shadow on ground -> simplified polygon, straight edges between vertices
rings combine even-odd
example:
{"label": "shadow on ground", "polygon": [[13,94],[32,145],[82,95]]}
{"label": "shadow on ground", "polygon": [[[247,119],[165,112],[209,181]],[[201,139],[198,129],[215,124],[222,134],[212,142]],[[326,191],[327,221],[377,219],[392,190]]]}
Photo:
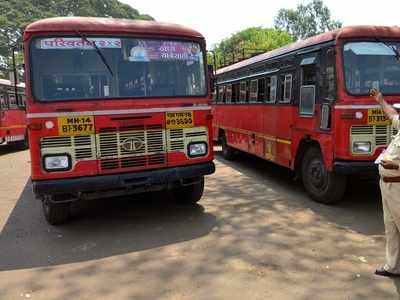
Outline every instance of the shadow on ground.
{"label": "shadow on ground", "polygon": [[0,271],[7,270],[49,266],[103,258],[116,255],[155,248],[194,239],[208,234],[217,222],[214,215],[204,212],[204,207],[200,205],[192,206],[186,206],[176,205],[163,198],[163,193],[156,193],[120,198],[103,199],[89,202],[73,207],[74,218],[67,224],[55,227],[49,225],[44,221],[40,201],[34,199],[28,181],[16,205],[8,219],[0,235]]}
{"label": "shadow on ground", "polygon": [[378,182],[361,180],[357,178],[350,177],[348,181],[346,192],[342,201],[332,205],[328,205],[317,203],[311,200],[304,189],[301,182],[295,181],[292,171],[288,169],[253,156],[241,153],[236,157],[234,161],[227,161],[223,159],[220,152],[216,152],[218,158],[230,167],[244,174],[255,177],[272,185],[274,189],[283,194],[287,193],[297,199],[292,204],[301,206],[309,209],[340,227],[347,228],[363,234],[375,237],[381,239],[384,233],[382,208],[380,191]]}

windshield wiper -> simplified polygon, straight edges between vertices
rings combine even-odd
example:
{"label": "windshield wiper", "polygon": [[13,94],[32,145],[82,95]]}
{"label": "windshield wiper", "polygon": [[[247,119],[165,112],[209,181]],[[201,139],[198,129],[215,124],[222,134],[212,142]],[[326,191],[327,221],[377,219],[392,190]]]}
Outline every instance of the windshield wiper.
{"label": "windshield wiper", "polygon": [[104,65],[106,66],[112,77],[114,76],[111,68],[107,61],[102,52],[98,47],[94,40],[93,42],[89,41],[87,37],[78,31],[75,32],[83,39],[81,40],[83,40],[88,43],[88,44],[93,45],[94,48],[101,59]]}
{"label": "windshield wiper", "polygon": [[397,61],[400,61],[400,52],[395,46],[391,45],[385,41],[379,40],[377,37],[376,39],[378,42],[383,44],[387,47],[393,52],[395,57]]}

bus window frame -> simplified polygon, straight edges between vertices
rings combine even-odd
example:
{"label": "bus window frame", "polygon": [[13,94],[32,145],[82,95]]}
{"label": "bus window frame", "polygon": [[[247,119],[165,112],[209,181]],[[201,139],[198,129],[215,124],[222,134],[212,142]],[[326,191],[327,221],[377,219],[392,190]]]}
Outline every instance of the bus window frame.
{"label": "bus window frame", "polygon": [[[185,99],[194,98],[203,98],[208,96],[211,92],[210,84],[207,84],[209,80],[207,60],[207,50],[205,44],[205,40],[201,38],[194,38],[167,36],[160,36],[160,37],[142,34],[132,35],[115,34],[97,33],[90,33],[87,38],[105,37],[114,38],[132,38],[152,40],[162,39],[164,40],[180,42],[187,42],[198,43],[203,55],[203,60],[205,80],[205,94],[201,95],[171,96],[157,96],[152,97],[134,96],[115,97],[105,98],[95,98],[73,99],[50,101],[44,101],[37,98],[34,89],[32,89],[32,101],[36,103],[46,104],[63,103],[70,103],[88,101],[102,101],[106,100],[108,101],[121,100],[144,99],[148,100],[181,98]],[[58,35],[50,34],[37,34],[31,38],[30,38],[28,51],[29,59],[29,79],[31,87],[35,86],[33,75],[32,63],[33,59],[31,50],[33,46],[34,41],[38,39],[55,38],[60,36]],[[80,37],[76,34],[70,33],[61,35],[63,38],[74,37]]]}
{"label": "bus window frame", "polygon": [[[299,104],[299,113],[300,117],[314,117],[316,113],[315,111],[316,105],[316,92],[317,88],[316,85],[303,85],[300,87]],[[312,112],[310,113],[306,113],[302,112],[302,91],[306,88],[313,88],[314,90],[313,105]]]}
{"label": "bus window frame", "polygon": [[232,84],[227,84],[225,87],[225,102],[228,103],[232,103]]}
{"label": "bus window frame", "polygon": [[[258,79],[252,79],[251,81],[250,79],[249,94],[249,103],[257,103],[258,101]],[[253,84],[255,87],[255,91],[253,91]]]}
{"label": "bus window frame", "polygon": [[[240,90],[239,99],[239,103],[246,103],[247,101],[247,81],[241,81],[240,83],[240,87],[239,92]],[[245,87],[244,90],[242,89],[243,85]]]}
{"label": "bus window frame", "polygon": [[[284,74],[284,81],[283,94],[279,100],[279,103],[291,103],[292,98],[293,82],[293,74],[289,73],[288,74]],[[290,76],[290,82],[289,95],[288,99],[286,96],[287,88],[287,80]]]}
{"label": "bus window frame", "polygon": [[[8,109],[10,110],[15,109],[19,109],[18,102],[16,101],[18,101],[14,93],[9,92],[8,94],[7,92],[8,105]],[[11,98],[14,98],[14,102],[13,104]]]}
{"label": "bus window frame", "polygon": [[[268,101],[265,102],[270,103],[272,104],[276,103],[277,98],[278,84],[278,75],[271,75],[273,76],[269,76],[270,80],[270,93]],[[272,84],[273,82],[274,80],[274,85]]]}
{"label": "bus window frame", "polygon": [[7,98],[6,99],[6,95],[5,93],[1,93],[0,96],[0,109],[1,111],[5,111],[9,109]]}

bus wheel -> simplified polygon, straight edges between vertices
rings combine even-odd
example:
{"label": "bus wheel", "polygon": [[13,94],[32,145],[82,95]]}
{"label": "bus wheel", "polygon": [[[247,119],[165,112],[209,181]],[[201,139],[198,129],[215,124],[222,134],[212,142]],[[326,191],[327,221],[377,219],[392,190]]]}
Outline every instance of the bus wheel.
{"label": "bus wheel", "polygon": [[302,178],[305,189],[312,199],[318,202],[326,204],[332,204],[341,200],[344,194],[346,185],[346,176],[341,176],[335,173],[327,171],[324,164],[320,150],[318,147],[311,147],[306,152],[303,159],[302,170]]}
{"label": "bus wheel", "polygon": [[199,180],[192,184],[188,185],[183,185],[177,188],[171,190],[171,195],[176,202],[180,204],[192,205],[197,203],[201,198],[203,194],[204,188],[204,178],[203,176],[199,178]]}
{"label": "bus wheel", "polygon": [[71,203],[67,202],[58,203],[56,202],[51,201],[54,196],[49,196],[49,195],[44,197],[42,201],[42,206],[44,214],[45,217],[47,222],[52,225],[58,225],[64,223],[69,219],[70,215]]}
{"label": "bus wheel", "polygon": [[225,134],[223,134],[221,138],[222,154],[224,159],[229,160],[234,160],[235,150],[227,144],[227,142]]}

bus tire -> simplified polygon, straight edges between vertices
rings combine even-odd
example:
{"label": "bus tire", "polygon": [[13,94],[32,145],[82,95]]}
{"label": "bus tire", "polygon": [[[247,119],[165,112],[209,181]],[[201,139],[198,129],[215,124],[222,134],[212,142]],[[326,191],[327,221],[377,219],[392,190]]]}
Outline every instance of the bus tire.
{"label": "bus tire", "polygon": [[204,190],[204,176],[202,176],[198,181],[190,185],[181,185],[180,187],[176,188],[175,188],[170,191],[173,198],[178,204],[189,205],[193,205],[197,203],[201,198],[203,194]]}
{"label": "bus tire", "polygon": [[233,160],[235,155],[235,150],[231,147],[228,145],[225,134],[224,132],[221,137],[222,155],[224,159],[229,160]]}
{"label": "bus tire", "polygon": [[47,222],[51,225],[58,225],[67,222],[70,217],[71,207],[71,203],[67,202],[58,203],[56,202],[51,201],[53,196],[45,196],[43,200],[42,201],[42,206],[44,215]]}
{"label": "bus tire", "polygon": [[301,171],[303,184],[308,194],[314,201],[326,204],[334,204],[341,200],[344,194],[346,186],[346,177],[326,170],[319,147],[314,146],[307,149],[303,159],[302,167]]}

